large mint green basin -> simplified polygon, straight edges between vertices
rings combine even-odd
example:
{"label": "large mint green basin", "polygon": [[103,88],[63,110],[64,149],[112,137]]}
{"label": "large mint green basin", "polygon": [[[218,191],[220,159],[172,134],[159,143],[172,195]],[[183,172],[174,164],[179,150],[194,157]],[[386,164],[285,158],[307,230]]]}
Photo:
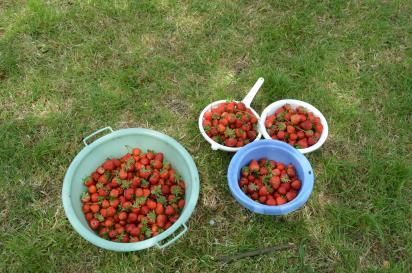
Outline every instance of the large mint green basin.
{"label": "large mint green basin", "polygon": [[[197,203],[199,192],[199,178],[196,166],[191,156],[182,145],[172,138],[159,132],[147,129],[137,128],[124,129],[113,131],[109,126],[96,132],[84,139],[85,146],[78,154],[71,163],[64,178],[62,193],[63,204],[66,215],[74,229],[85,239],[97,246],[108,250],[119,251],[135,251],[145,249],[154,246],[159,248],[163,248],[171,244],[183,235],[188,229],[185,224],[191,215]],[[87,188],[82,184],[83,179],[95,170],[107,157],[120,157],[129,151],[130,147],[138,147],[144,150],[150,149],[163,152],[167,161],[171,162],[173,167],[181,174],[186,184],[186,190],[185,194],[186,203],[181,215],[177,221],[168,229],[154,238],[134,243],[119,243],[106,240],[98,236],[89,227],[81,208],[80,195]],[[104,131],[110,131],[110,133],[96,140],[92,143],[88,145],[87,140],[91,137]]]}

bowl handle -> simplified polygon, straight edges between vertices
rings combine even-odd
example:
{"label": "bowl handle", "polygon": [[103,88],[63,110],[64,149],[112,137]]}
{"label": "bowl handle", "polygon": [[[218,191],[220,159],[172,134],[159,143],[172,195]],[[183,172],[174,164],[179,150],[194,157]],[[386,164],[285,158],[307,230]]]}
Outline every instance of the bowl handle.
{"label": "bowl handle", "polygon": [[98,130],[91,134],[83,138],[83,142],[85,146],[88,146],[87,140],[96,135],[97,134],[98,134],[104,131],[109,130],[112,132],[113,132],[113,129],[109,126]]}
{"label": "bowl handle", "polygon": [[247,107],[250,107],[250,105],[252,101],[262,85],[264,81],[264,78],[260,77],[256,82],[254,85],[242,101]]}
{"label": "bowl handle", "polygon": [[160,249],[162,249],[172,244],[173,243],[186,233],[188,229],[186,225],[184,223],[183,225],[183,230],[177,235],[173,238],[168,241],[164,244],[156,243],[156,246]]}

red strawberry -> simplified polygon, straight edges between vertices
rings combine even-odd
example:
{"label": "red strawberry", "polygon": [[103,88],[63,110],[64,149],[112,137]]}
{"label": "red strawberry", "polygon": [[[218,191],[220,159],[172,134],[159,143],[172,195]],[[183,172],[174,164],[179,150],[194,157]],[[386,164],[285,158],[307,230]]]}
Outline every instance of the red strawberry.
{"label": "red strawberry", "polygon": [[283,195],[287,193],[287,186],[285,184],[281,184],[279,188],[277,189],[278,193]]}
{"label": "red strawberry", "polygon": [[262,177],[263,176],[268,174],[268,169],[264,167],[261,167],[259,171],[259,173]]}
{"label": "red strawberry", "polygon": [[138,148],[133,148],[132,151],[133,156],[139,156],[141,152],[142,151]]}
{"label": "red strawberry", "polygon": [[283,131],[279,131],[276,136],[277,136],[277,139],[282,140],[285,138],[285,132]]}
{"label": "red strawberry", "polygon": [[315,127],[315,131],[321,133],[322,133],[323,129],[323,125],[321,124],[316,124]]}
{"label": "red strawberry", "polygon": [[287,170],[287,175],[290,177],[294,177],[296,176],[295,169],[292,167],[288,167]]}
{"label": "red strawberry", "polygon": [[286,197],[288,200],[289,201],[293,200],[296,196],[297,195],[296,191],[291,191],[293,190],[289,191],[286,195]]}
{"label": "red strawberry", "polygon": [[170,205],[168,205],[165,210],[165,214],[168,215],[173,215],[175,212],[174,208]]}
{"label": "red strawberry", "polygon": [[277,205],[281,205],[286,203],[288,201],[286,200],[281,196],[280,196],[276,198]]}
{"label": "red strawberry", "polygon": [[281,183],[279,176],[272,176],[269,182],[271,185],[275,190],[278,189]]}
{"label": "red strawberry", "polygon": [[120,170],[119,175],[120,179],[124,180],[125,179],[126,179],[128,175],[126,171],[124,170]]}
{"label": "red strawberry", "polygon": [[161,162],[163,162],[164,158],[164,154],[160,152],[156,154],[155,155],[155,160],[157,160]]}
{"label": "red strawberry", "polygon": [[112,189],[110,192],[110,197],[118,197],[119,195],[119,191],[116,189]]}
{"label": "red strawberry", "polygon": [[252,172],[258,172],[259,170],[259,165],[257,161],[256,160],[252,160],[249,165],[249,170]]}
{"label": "red strawberry", "polygon": [[293,189],[298,190],[301,188],[301,182],[298,180],[294,180],[293,182],[292,180],[291,186]]}
{"label": "red strawberry", "polygon": [[185,200],[184,199],[180,199],[178,202],[178,205],[179,209],[183,209],[185,205]]}
{"label": "red strawberry", "polygon": [[317,141],[316,141],[314,137],[309,137],[308,136],[307,141],[308,146],[312,146],[312,145],[316,144]]}
{"label": "red strawberry", "polygon": [[232,147],[236,146],[237,142],[236,139],[232,138],[229,138],[224,141],[225,146]]}
{"label": "red strawberry", "polygon": [[300,127],[305,130],[309,130],[312,129],[312,122],[308,121],[310,120],[306,120],[300,123]]}
{"label": "red strawberry", "polygon": [[100,224],[98,220],[94,218],[89,221],[89,226],[94,230],[96,230],[99,226]]}
{"label": "red strawberry", "polygon": [[259,202],[262,203],[266,203],[267,197],[264,195],[259,197]]}
{"label": "red strawberry", "polygon": [[156,224],[160,227],[164,227],[165,223],[166,225],[167,219],[166,215],[162,214],[158,215],[157,214],[156,220]]}
{"label": "red strawberry", "polygon": [[[268,191],[266,187],[267,186],[264,186],[259,189],[259,194],[260,196],[264,196],[268,195]],[[264,203],[264,201],[260,201],[263,203]]]}
{"label": "red strawberry", "polygon": [[301,139],[297,142],[297,144],[298,146],[302,148],[307,148],[308,146],[307,139],[305,138]]}
{"label": "red strawberry", "polygon": [[114,164],[112,160],[107,160],[107,161],[102,164],[104,165],[102,165],[105,170],[110,170],[110,171],[114,169],[115,165],[114,167]]}
{"label": "red strawberry", "polygon": [[211,121],[212,119],[212,112],[211,111],[207,111],[204,115],[205,116],[203,116],[205,120],[207,120]]}
{"label": "red strawberry", "polygon": [[299,139],[303,139],[305,137],[305,133],[302,131],[298,131],[297,136]]}
{"label": "red strawberry", "polygon": [[152,210],[156,209],[157,205],[157,203],[151,199],[148,199],[146,203],[147,207]]}
{"label": "red strawberry", "polygon": [[300,123],[301,119],[301,116],[297,114],[293,114],[295,115],[291,115],[290,119],[292,123],[292,124],[296,125]]}

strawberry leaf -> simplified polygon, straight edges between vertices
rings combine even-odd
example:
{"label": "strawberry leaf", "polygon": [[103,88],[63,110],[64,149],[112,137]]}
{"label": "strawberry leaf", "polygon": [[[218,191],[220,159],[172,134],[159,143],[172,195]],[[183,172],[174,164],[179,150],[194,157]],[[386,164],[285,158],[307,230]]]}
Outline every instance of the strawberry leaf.
{"label": "strawberry leaf", "polygon": [[132,182],[127,180],[122,180],[121,183],[121,187],[124,189],[128,189],[130,186]]}
{"label": "strawberry leaf", "polygon": [[149,184],[149,182],[147,180],[143,179],[141,181],[141,186],[148,186]]}
{"label": "strawberry leaf", "polygon": [[234,130],[227,127],[225,132],[225,136],[231,138],[235,138],[236,136],[235,132]]}
{"label": "strawberry leaf", "polygon": [[154,189],[151,190],[151,194],[156,195],[154,196],[158,196],[162,193],[161,189],[161,185],[158,185],[152,188]]}
{"label": "strawberry leaf", "polygon": [[142,196],[141,197],[137,197],[135,200],[135,201],[133,205],[134,208],[138,208],[143,204],[146,202],[147,198],[148,197]]}
{"label": "strawberry leaf", "polygon": [[88,198],[90,196],[88,192],[83,192],[81,195],[81,199],[86,198]]}
{"label": "strawberry leaf", "polygon": [[282,183],[286,183],[290,181],[289,177],[286,175],[282,175],[281,180]]}
{"label": "strawberry leaf", "polygon": [[156,200],[158,201],[156,202],[163,204],[161,205],[166,205],[167,201],[166,197],[162,195],[160,196],[158,196]]}
{"label": "strawberry leaf", "polygon": [[172,188],[172,194],[176,196],[180,195],[181,193],[181,188],[178,186],[176,186]]}
{"label": "strawberry leaf", "polygon": [[147,217],[151,220],[153,221],[151,222],[155,222],[156,220],[156,213],[154,211],[150,211],[147,215]]}
{"label": "strawberry leaf", "polygon": [[180,175],[177,173],[175,173],[175,181],[176,183],[180,182],[181,178],[182,179]]}
{"label": "strawberry leaf", "polygon": [[151,237],[152,233],[153,232],[149,229],[148,228],[145,232],[145,236],[147,237]]}
{"label": "strawberry leaf", "polygon": [[100,222],[104,221],[104,217],[99,213],[97,213],[96,215],[95,213],[95,218]]}

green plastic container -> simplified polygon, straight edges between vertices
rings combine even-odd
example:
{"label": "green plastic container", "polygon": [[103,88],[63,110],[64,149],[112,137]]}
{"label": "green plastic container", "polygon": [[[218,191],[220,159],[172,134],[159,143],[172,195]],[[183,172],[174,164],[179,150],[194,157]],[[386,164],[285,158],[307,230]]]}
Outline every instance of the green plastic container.
{"label": "green plastic container", "polygon": [[[199,192],[199,178],[196,166],[192,158],[182,145],[172,138],[159,132],[147,129],[137,128],[124,129],[113,131],[111,127],[106,127],[95,132],[83,140],[85,146],[74,159],[71,163],[65,175],[62,192],[62,197],[65,213],[74,229],[84,238],[96,246],[106,249],[116,251],[135,251],[145,249],[154,246],[159,248],[163,248],[171,244],[181,237],[188,229],[185,224],[191,215],[197,203]],[[132,243],[119,243],[106,240],[98,236],[89,227],[82,211],[80,199],[81,193],[87,188],[82,184],[83,179],[95,170],[107,157],[119,157],[130,151],[130,147],[138,147],[144,150],[150,149],[164,153],[165,157],[182,176],[186,184],[185,193],[186,204],[178,220],[167,230],[155,237],[140,242]],[[110,131],[110,133],[96,140],[92,143],[86,142],[92,137],[105,131]]]}

